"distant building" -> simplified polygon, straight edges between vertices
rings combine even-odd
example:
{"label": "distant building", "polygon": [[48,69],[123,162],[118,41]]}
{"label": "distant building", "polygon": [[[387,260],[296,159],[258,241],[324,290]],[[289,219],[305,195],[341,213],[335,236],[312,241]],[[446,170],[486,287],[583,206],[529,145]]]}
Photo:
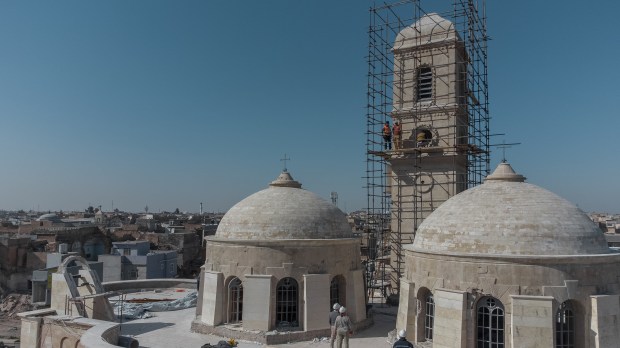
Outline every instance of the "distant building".
{"label": "distant building", "polygon": [[620,248],[620,234],[613,233],[605,233],[605,238],[609,247],[617,249]]}
{"label": "distant building", "polygon": [[152,215],[146,215],[146,216],[136,219],[136,225],[137,225],[147,231],[154,231],[156,230],[158,225],[158,221],[154,219]]}
{"label": "distant building", "polygon": [[612,215],[597,213],[590,213],[590,219],[597,224],[601,230],[607,233],[612,234],[620,232],[620,215]]}
{"label": "distant building", "polygon": [[110,255],[99,255],[98,259],[103,262],[104,271],[103,282],[113,281],[143,279],[174,278],[177,274],[177,251],[150,250],[150,242],[146,241],[127,241],[123,242],[113,242]]}
{"label": "distant building", "polygon": [[10,238],[6,236],[0,236],[0,286],[10,290],[23,290],[29,288],[29,283],[30,273],[32,269],[28,267],[31,238],[27,237]]}
{"label": "distant building", "polygon": [[94,223],[99,224],[105,224],[107,220],[107,218],[105,214],[104,214],[102,210],[98,210],[95,214]]}
{"label": "distant building", "polygon": [[176,220],[171,220],[167,223],[161,223],[161,227],[165,230],[166,233],[174,233],[185,232],[185,226],[178,221]]}

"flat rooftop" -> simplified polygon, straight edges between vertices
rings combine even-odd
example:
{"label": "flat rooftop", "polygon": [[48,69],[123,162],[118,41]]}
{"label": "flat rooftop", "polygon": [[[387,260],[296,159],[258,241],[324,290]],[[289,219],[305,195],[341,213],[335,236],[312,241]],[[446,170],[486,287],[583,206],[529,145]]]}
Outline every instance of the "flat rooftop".
{"label": "flat rooftop", "polygon": [[[190,332],[191,323],[195,316],[195,307],[182,310],[162,312],[149,312],[154,317],[128,321],[124,321],[121,326],[121,334],[133,337],[139,341],[141,347],[200,347],[207,343],[216,344],[221,340],[227,340],[232,337],[221,337]],[[350,346],[357,348],[367,348],[392,347],[387,340],[387,333],[395,328],[397,307],[390,307],[379,304],[375,306],[374,325],[367,329],[354,335],[350,339]],[[147,298],[156,299],[171,299],[180,298],[196,290],[180,289],[164,289],[160,291],[140,292],[126,295],[126,299],[132,298],[137,299]],[[329,339],[324,337],[314,341],[297,342],[286,344],[286,347],[300,348],[305,347],[329,347]],[[239,341],[238,348],[265,347],[274,347],[271,345],[265,345],[254,342]],[[327,321],[328,312],[326,311],[325,316]]]}

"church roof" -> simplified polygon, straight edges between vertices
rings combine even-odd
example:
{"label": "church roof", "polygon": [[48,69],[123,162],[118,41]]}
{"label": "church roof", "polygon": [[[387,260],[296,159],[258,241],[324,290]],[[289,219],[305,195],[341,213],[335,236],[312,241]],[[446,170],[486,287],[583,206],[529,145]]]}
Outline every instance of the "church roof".
{"label": "church roof", "polygon": [[226,213],[219,224],[215,237],[240,240],[324,239],[345,238],[353,237],[351,229],[344,213],[335,206],[311,192],[301,188],[301,184],[293,179],[289,172],[283,171],[279,177],[270,184],[268,188],[253,194],[239,202]]}
{"label": "church roof", "polygon": [[454,24],[448,20],[440,16],[436,13],[430,13],[423,16],[413,24],[400,31],[395,40],[394,48],[395,50],[402,49],[434,43],[439,43],[439,42],[460,40],[458,33],[455,31]]}
{"label": "church roof", "polygon": [[508,163],[501,163],[492,175],[488,176],[483,184],[465,191],[449,199],[428,216],[419,227],[412,245],[407,246],[408,249],[436,253],[537,256],[581,255],[588,254],[607,254],[612,252],[608,247],[602,232],[578,207],[549,191],[535,185],[524,182],[525,178],[515,172]]}

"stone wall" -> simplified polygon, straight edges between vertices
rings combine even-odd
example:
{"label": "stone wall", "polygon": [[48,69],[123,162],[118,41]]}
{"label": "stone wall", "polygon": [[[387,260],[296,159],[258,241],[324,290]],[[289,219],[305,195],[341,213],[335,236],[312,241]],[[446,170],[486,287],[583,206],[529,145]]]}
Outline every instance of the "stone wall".
{"label": "stone wall", "polygon": [[[237,329],[232,329],[224,325],[214,327],[206,325],[198,318],[192,322],[191,331],[203,334],[209,334],[223,337],[227,337],[265,344],[283,344],[301,341],[310,341],[316,338],[323,338],[330,337],[331,329],[324,329],[308,331],[277,331],[275,330],[266,332],[257,330],[251,331],[241,331]],[[375,322],[371,316],[362,321],[353,323],[354,329],[354,335],[372,326]]]}
{"label": "stone wall", "polygon": [[106,282],[102,283],[103,291],[117,291],[128,292],[134,290],[138,291],[144,289],[178,288],[196,289],[197,287],[195,279],[143,279],[145,280],[122,281]]}
{"label": "stone wall", "polygon": [[108,348],[117,347],[120,335],[120,324],[112,322],[89,319],[81,317],[48,315],[52,313],[48,310],[22,313],[21,343],[19,347],[26,348],[44,348],[63,347],[96,348]]}
{"label": "stone wall", "polygon": [[[436,296],[448,291],[466,293],[462,304],[467,306],[464,318],[467,347],[475,347],[476,329],[476,303],[481,297],[490,296],[499,300],[503,305],[505,318],[505,340],[507,348],[552,346],[554,341],[554,314],[560,304],[570,300],[575,306],[575,331],[578,346],[597,348],[594,342],[588,343],[588,339],[601,341],[601,348],[619,340],[614,332],[613,323],[620,322],[620,303],[617,299],[620,292],[619,278],[609,276],[620,274],[620,254],[553,256],[495,256],[455,254],[445,255],[409,250],[406,254],[406,273],[401,284],[407,284],[402,294],[397,322],[409,329],[423,325],[424,316],[416,317],[423,322],[415,324],[411,323],[412,313],[420,299],[415,296],[419,291],[426,289],[435,295],[435,325],[439,325],[445,315],[451,315],[440,304],[440,298]],[[443,340],[438,336],[434,336],[434,347],[464,347],[461,343],[448,344],[452,339]],[[440,335],[440,326],[436,326],[434,335]],[[415,338],[417,342],[425,340],[418,334]]]}
{"label": "stone wall", "polygon": [[9,291],[24,290],[28,289],[32,271],[35,269],[29,266],[37,264],[30,259],[31,242],[29,237],[23,237],[11,238],[2,236],[0,239],[0,286],[9,290]]}
{"label": "stone wall", "polygon": [[545,296],[512,296],[512,326],[511,330],[512,334],[510,338],[513,347],[547,348],[554,346],[554,338],[555,334],[554,330],[555,310],[553,301],[553,297]]}

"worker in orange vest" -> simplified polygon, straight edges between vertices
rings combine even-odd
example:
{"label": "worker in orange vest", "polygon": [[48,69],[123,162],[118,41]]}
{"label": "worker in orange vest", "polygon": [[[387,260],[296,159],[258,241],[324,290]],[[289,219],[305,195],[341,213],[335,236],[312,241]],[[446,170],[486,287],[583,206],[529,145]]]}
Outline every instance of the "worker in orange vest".
{"label": "worker in orange vest", "polygon": [[393,127],[392,132],[394,139],[393,138],[394,144],[394,150],[398,150],[402,148],[402,131],[401,126],[398,121],[396,121]]}
{"label": "worker in orange vest", "polygon": [[387,150],[391,150],[391,143],[392,131],[389,122],[390,121],[386,121],[383,127],[382,133],[384,141],[384,149]]}

